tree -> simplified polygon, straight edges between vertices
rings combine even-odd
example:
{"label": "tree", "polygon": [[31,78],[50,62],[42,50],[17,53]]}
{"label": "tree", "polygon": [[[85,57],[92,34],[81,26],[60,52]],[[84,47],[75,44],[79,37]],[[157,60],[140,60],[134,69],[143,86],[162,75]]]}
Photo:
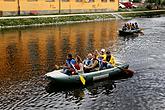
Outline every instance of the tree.
{"label": "tree", "polygon": [[134,3],[139,3],[143,0],[133,0]]}
{"label": "tree", "polygon": [[146,3],[148,4],[147,7],[148,8],[154,9],[152,8],[156,7],[158,9],[163,6],[165,5],[165,0],[147,0]]}

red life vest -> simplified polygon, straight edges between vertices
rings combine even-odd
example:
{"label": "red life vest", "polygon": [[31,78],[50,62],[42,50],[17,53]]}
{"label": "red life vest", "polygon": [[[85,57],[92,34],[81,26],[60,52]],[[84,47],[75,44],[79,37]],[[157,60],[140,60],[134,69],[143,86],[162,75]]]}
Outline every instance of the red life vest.
{"label": "red life vest", "polygon": [[80,68],[79,64],[75,63],[77,64],[74,65],[77,70],[80,70]]}

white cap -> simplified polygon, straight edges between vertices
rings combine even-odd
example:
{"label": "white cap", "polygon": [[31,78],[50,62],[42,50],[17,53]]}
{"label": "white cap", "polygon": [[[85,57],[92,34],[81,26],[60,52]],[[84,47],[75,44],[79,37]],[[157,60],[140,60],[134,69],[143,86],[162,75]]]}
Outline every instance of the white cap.
{"label": "white cap", "polygon": [[105,49],[101,49],[101,52],[105,52]]}

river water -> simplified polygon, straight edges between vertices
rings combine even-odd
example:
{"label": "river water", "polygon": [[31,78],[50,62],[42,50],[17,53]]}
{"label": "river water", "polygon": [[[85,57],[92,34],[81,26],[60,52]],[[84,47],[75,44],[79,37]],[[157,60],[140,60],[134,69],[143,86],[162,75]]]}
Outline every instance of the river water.
{"label": "river water", "polygon": [[[38,109],[43,110],[48,109],[65,109],[69,110],[78,109],[90,109],[127,110],[165,110],[165,104],[165,64],[165,17],[144,18],[136,18],[130,21],[133,22],[137,21],[144,30],[144,35],[133,36],[126,37],[118,36],[118,30],[126,21],[118,20],[76,24],[72,24],[57,26],[38,27],[34,28],[16,29],[1,30],[0,33],[0,103],[0,109],[11,110],[34,110]],[[90,52],[96,49],[100,50],[102,48],[109,48],[118,61],[129,63],[131,69],[135,71],[134,76],[130,78],[107,80],[101,82],[97,82],[91,85],[86,86],[85,88],[79,87],[55,90],[56,86],[49,86],[50,83],[44,78],[44,74],[55,69],[55,64],[60,65],[64,63],[67,53],[79,54],[83,59],[89,51]],[[48,91],[48,87],[54,89]]]}

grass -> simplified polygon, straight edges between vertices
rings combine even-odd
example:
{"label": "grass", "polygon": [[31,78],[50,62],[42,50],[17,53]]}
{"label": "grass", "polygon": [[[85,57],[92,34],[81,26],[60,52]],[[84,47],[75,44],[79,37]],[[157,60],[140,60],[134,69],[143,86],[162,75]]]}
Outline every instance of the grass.
{"label": "grass", "polygon": [[128,9],[124,9],[118,8],[120,9],[116,12],[125,12],[138,11],[148,11],[149,9],[143,7],[139,7],[137,8]]}
{"label": "grass", "polygon": [[31,18],[15,19],[0,19],[0,25],[1,27],[10,26],[16,26],[27,25],[42,24],[55,24],[68,22],[71,21],[69,22],[78,21],[82,21],[93,20],[106,19],[111,18],[115,18],[111,15],[83,15],[79,16],[71,16],[55,17],[51,18],[53,17],[48,18],[50,17],[44,18]]}

